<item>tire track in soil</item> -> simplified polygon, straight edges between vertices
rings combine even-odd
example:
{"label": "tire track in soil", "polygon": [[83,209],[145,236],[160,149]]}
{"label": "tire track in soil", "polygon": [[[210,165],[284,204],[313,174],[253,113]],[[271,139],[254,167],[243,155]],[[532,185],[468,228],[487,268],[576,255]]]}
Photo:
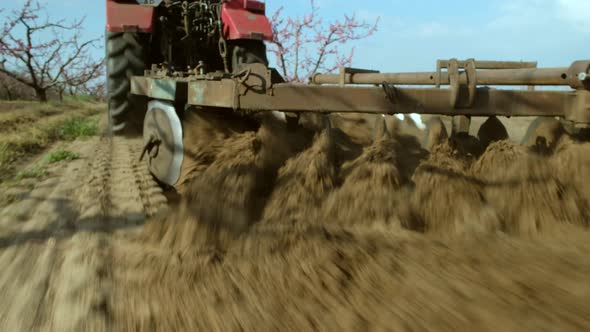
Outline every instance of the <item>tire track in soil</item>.
{"label": "tire track in soil", "polygon": [[0,211],[0,262],[4,272],[0,277],[0,292],[6,300],[0,303],[0,331],[30,331],[34,330],[53,331],[112,331],[112,309],[114,298],[112,291],[112,249],[113,235],[130,232],[166,204],[166,199],[143,165],[137,161],[137,150],[141,145],[141,141],[103,137],[74,142],[66,148],[79,154],[81,159],[51,167],[50,178],[41,182],[18,202],[13,203]]}
{"label": "tire track in soil", "polygon": [[69,164],[63,169],[63,174],[73,174],[72,179],[66,183],[58,178],[50,178],[42,182],[19,202],[4,209],[0,212],[0,220],[9,232],[2,232],[0,243],[0,263],[4,269],[0,284],[0,293],[7,299],[0,308],[0,326],[8,327],[2,330],[26,331],[34,329],[45,317],[46,303],[51,295],[49,290],[52,283],[52,271],[56,270],[59,263],[63,243],[55,240],[63,234],[69,223],[77,218],[77,212],[71,206],[68,197],[72,195],[83,172],[79,170],[85,168],[82,161],[76,161]]}
{"label": "tire track in soil", "polygon": [[74,225],[73,235],[68,242],[68,247],[63,254],[63,262],[61,268],[57,273],[59,283],[55,284],[54,292],[53,313],[47,323],[47,329],[56,331],[87,330],[107,330],[110,324],[108,312],[109,295],[108,278],[109,264],[108,237],[104,235],[110,228],[110,219],[107,211],[109,204],[109,182],[111,174],[112,152],[112,143],[110,139],[101,138],[96,144],[95,156],[89,165],[88,176],[77,198],[80,209],[80,217]]}
{"label": "tire track in soil", "polygon": [[[93,169],[96,173],[91,178],[96,185],[90,186],[93,190],[87,191],[88,210],[92,211],[95,207],[92,198],[97,198],[100,203],[98,223],[88,225],[98,232],[92,233],[94,238],[82,239],[81,244],[85,253],[80,255],[85,266],[81,267],[93,272],[86,280],[84,300],[82,313],[77,320],[60,319],[56,321],[64,321],[71,325],[56,327],[55,331],[72,330],[101,330],[108,331],[112,330],[112,307],[116,301],[112,288],[113,259],[112,250],[113,234],[123,232],[141,224],[150,214],[155,212],[165,201],[158,187],[154,183],[146,168],[140,166],[134,152],[141,143],[137,141],[127,140],[121,138],[104,139],[101,143],[97,167]],[[61,305],[65,315],[72,311],[68,306]],[[76,265],[63,270],[66,271],[76,269]],[[75,306],[80,309],[80,304],[73,301]],[[143,192],[149,189],[149,193]]]}

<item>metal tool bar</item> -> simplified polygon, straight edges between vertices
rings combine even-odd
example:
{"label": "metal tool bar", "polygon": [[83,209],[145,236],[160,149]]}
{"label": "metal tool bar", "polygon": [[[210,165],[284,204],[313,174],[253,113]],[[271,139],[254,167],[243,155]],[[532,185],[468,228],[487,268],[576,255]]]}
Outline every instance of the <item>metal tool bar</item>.
{"label": "metal tool bar", "polygon": [[[514,69],[537,68],[537,62],[507,61],[494,61],[478,60],[474,60],[477,69]],[[442,68],[448,68],[451,60],[438,60],[437,64]],[[471,60],[465,61],[459,61],[457,62],[460,67],[465,67]]]}
{"label": "metal tool bar", "polygon": [[[272,73],[263,64],[250,64],[245,74],[238,77],[189,77],[185,78],[135,77],[132,80],[131,92],[151,98],[168,100],[191,105],[221,109],[232,109],[238,111],[264,111],[342,113],[350,112],[388,114],[406,114],[410,113],[427,114],[478,116],[557,116],[579,123],[590,124],[590,92],[586,81],[578,81],[578,73],[588,73],[586,62],[578,62],[576,66],[568,70],[566,75],[575,77],[578,90],[556,91],[536,91],[493,89],[485,87],[476,87],[472,81],[467,84],[457,84],[459,79],[456,72],[453,76],[453,83],[449,89],[429,88],[403,88],[390,84],[377,84],[378,86],[344,85],[314,85],[279,83],[273,79]],[[555,75],[563,72],[563,68],[552,69],[490,70],[490,76],[481,80],[508,80],[520,84],[534,80],[541,82],[552,79]],[[468,77],[474,77],[473,71],[466,71]],[[510,72],[510,77],[503,76],[505,71]],[[359,75],[381,75],[367,73]],[[488,72],[481,70],[478,74]]]}
{"label": "metal tool bar", "polygon": [[[239,97],[238,104],[234,108],[249,110],[272,110],[298,112],[349,112],[395,114],[407,114],[411,113],[428,114],[486,116],[496,115],[503,116],[563,116],[568,114],[575,103],[576,97],[575,93],[548,91],[513,91],[489,89],[477,89],[477,98],[471,108],[453,109],[449,103],[451,91],[446,89],[430,89],[400,88],[389,94],[381,88],[371,87],[300,86],[284,84],[280,84],[273,87],[273,95],[250,93]],[[459,94],[459,103],[467,103],[469,97],[467,93]],[[189,104],[193,101],[189,90]]]}
{"label": "metal tool bar", "polygon": [[[418,88],[393,88],[389,91],[382,87],[300,85],[290,84],[274,84],[270,94],[263,89],[253,89],[241,94],[238,87],[232,80],[212,81],[199,80],[188,83],[188,104],[206,107],[231,108],[235,110],[254,111],[319,112],[327,113],[336,112],[380,113],[385,114],[407,114],[411,113],[428,114],[484,116],[557,116],[568,117],[576,112],[578,101],[578,92],[552,91],[516,91],[481,88],[476,90],[477,97],[472,106],[464,108],[455,108],[450,105],[452,91],[448,89]],[[457,98],[457,105],[469,105],[470,92],[462,88]]]}
{"label": "metal tool bar", "polygon": [[[560,68],[526,69],[513,69],[477,70],[477,85],[570,85],[570,83],[567,66]],[[346,74],[344,80],[346,84],[378,84],[385,83],[399,85],[435,85],[436,72],[415,72],[411,73],[390,73],[376,74],[372,73]],[[312,83],[317,84],[340,84],[341,76],[337,74],[319,74],[312,77]],[[440,81],[442,85],[450,85],[449,73],[442,72]],[[462,71],[459,75],[459,84],[468,84],[468,74]]]}

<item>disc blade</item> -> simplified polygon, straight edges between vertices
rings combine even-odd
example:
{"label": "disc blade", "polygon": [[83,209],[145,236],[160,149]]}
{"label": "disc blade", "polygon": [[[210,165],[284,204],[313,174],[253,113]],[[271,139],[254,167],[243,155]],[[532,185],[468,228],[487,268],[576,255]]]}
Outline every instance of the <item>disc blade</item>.
{"label": "disc blade", "polygon": [[171,103],[162,101],[151,101],[148,106],[148,110],[144,120],[144,144],[148,144],[150,140],[157,140],[159,143],[146,154],[147,163],[152,174],[160,181],[171,186],[175,185],[180,176],[180,172],[183,161],[183,144],[182,139],[183,135],[181,122],[176,112],[175,108]]}

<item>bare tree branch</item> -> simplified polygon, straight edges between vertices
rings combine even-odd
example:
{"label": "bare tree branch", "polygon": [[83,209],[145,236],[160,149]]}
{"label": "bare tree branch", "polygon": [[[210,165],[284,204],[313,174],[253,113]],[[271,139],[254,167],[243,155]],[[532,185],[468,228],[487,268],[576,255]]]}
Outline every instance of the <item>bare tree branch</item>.
{"label": "bare tree branch", "polygon": [[379,22],[379,17],[372,23],[357,21],[355,15],[347,16],[330,24],[324,24],[319,15],[319,10],[314,1],[310,0],[310,12],[300,17],[282,18],[283,7],[279,8],[271,18],[271,22],[274,34],[273,39],[270,43],[269,51],[276,56],[276,63],[286,80],[291,81],[305,82],[312,76],[320,71],[333,72],[341,66],[350,66],[354,55],[354,48],[346,55],[341,54],[341,47],[353,41],[364,39],[375,33]]}
{"label": "bare tree branch", "polygon": [[80,41],[81,32],[84,18],[69,24],[62,20],[51,20],[46,15],[43,19],[38,16],[44,9],[37,0],[27,0],[20,10],[13,11],[11,15],[4,15],[4,22],[0,21],[0,60],[3,64],[0,70],[5,75],[34,89],[39,100],[43,101],[47,100],[47,91],[54,88],[71,86],[78,87],[88,83],[101,75],[104,62],[102,58],[96,59],[91,56],[91,50],[96,46],[98,39]]}

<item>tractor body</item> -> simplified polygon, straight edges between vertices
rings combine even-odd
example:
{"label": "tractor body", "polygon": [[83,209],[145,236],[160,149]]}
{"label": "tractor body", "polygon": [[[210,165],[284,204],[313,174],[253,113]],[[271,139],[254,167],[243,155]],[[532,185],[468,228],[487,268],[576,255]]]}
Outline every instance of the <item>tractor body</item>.
{"label": "tractor body", "polygon": [[266,63],[266,50],[263,42],[272,38],[271,24],[265,14],[265,2],[250,0],[200,0],[184,1],[162,0],[106,0],[107,23],[106,30],[107,70],[108,76],[109,108],[111,127],[114,133],[136,133],[140,130],[145,112],[145,98],[134,97],[130,93],[130,80],[132,76],[139,75],[154,65],[163,66],[170,72],[197,70],[233,72],[244,62],[257,62]]}
{"label": "tractor body", "polygon": [[154,19],[154,7],[141,6],[134,0],[129,1],[121,0],[106,0],[106,11],[107,23],[106,30],[109,32],[135,32],[150,33],[153,31]]}
{"label": "tractor body", "polygon": [[[559,118],[586,135],[590,130],[590,61],[575,61],[569,67],[537,68],[537,62],[485,61],[448,59],[437,61],[436,72],[384,73],[365,69],[341,68],[338,74],[315,74],[308,85],[287,83],[276,70],[268,66],[264,41],[272,40],[272,28],[266,16],[264,2],[249,0],[206,0],[185,1],[163,0],[107,0],[107,61],[110,119],[113,132],[122,133],[133,127],[140,128],[145,144],[141,156],[147,160],[150,171],[162,183],[173,187],[182,182],[187,169],[194,164],[186,147],[195,142],[187,139],[200,114],[214,114],[230,124],[232,115],[251,115],[265,112],[277,115],[290,125],[298,125],[300,113],[309,112],[318,115],[333,113],[416,114],[446,115],[453,118],[452,137],[468,136],[471,117],[520,116],[538,116],[549,120]],[[555,86],[559,88],[537,90],[534,86]]]}
{"label": "tractor body", "polygon": [[[232,0],[224,2],[221,6],[221,20],[223,24],[223,31],[227,40],[246,39],[262,39],[267,40],[272,38],[272,31],[269,20],[265,15],[265,3],[260,1],[250,0]],[[173,3],[172,1],[120,0],[107,0],[106,12],[107,14],[107,25],[106,30],[109,32],[135,32],[150,33],[154,32],[154,27],[158,25],[154,20],[160,18],[159,14],[163,14],[163,10],[158,7],[164,3]],[[207,4],[218,3],[221,1],[200,1]],[[190,3],[200,2],[198,1],[186,1]]]}

